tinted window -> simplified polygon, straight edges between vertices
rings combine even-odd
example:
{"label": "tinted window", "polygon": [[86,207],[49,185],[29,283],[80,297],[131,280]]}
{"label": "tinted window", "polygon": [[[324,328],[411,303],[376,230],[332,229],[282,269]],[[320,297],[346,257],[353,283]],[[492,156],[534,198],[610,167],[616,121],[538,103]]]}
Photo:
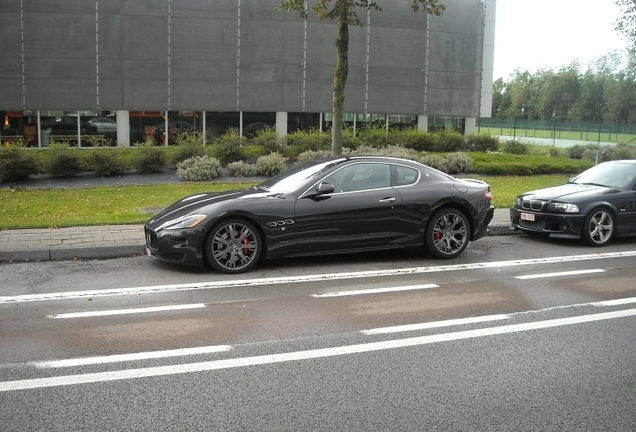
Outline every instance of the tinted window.
{"label": "tinted window", "polygon": [[336,192],[348,192],[372,189],[385,188],[390,187],[390,166],[385,164],[368,164],[363,163],[346,166],[323,180],[334,185]]}
{"label": "tinted window", "polygon": [[417,181],[419,176],[419,172],[415,169],[402,166],[396,166],[396,185],[401,186],[413,184]]}

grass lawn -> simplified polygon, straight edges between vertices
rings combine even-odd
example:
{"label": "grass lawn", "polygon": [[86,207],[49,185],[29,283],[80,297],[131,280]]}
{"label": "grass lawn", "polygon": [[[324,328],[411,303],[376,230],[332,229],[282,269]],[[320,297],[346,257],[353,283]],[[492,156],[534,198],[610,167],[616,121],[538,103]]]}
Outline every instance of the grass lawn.
{"label": "grass lawn", "polygon": [[[161,185],[83,188],[75,189],[0,189],[0,229],[65,227],[74,226],[132,224],[143,224],[153,212],[187,195],[203,192],[223,191],[250,186],[254,183],[179,183]],[[512,205],[516,195],[529,190],[561,184],[568,180],[567,175],[525,176],[466,176],[483,180],[489,183],[493,192],[493,204],[499,208],[506,208]]]}

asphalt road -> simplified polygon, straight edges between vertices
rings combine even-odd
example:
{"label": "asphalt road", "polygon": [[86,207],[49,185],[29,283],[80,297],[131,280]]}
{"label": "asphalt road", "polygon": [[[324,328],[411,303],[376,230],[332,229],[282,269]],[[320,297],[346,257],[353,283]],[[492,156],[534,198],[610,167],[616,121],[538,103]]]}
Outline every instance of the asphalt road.
{"label": "asphalt road", "polygon": [[412,251],[277,261],[260,264],[254,272],[233,277],[199,269],[169,266],[145,256],[113,260],[0,264],[3,288],[0,297],[0,424],[3,430],[351,430],[355,431],[466,430],[636,430],[636,283],[635,240],[619,240],[598,251],[575,242],[510,236],[488,237],[471,244],[464,255],[452,261],[437,261]]}

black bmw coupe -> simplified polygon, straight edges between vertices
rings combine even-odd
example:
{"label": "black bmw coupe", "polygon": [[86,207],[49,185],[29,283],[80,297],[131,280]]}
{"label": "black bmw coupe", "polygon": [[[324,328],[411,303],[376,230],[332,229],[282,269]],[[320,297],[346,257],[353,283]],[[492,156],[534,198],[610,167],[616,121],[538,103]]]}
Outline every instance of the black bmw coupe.
{"label": "black bmw coupe", "polygon": [[168,262],[198,265],[208,264],[222,273],[241,273],[249,270],[261,259],[265,259],[412,247],[423,247],[435,258],[454,258],[464,251],[469,241],[485,236],[494,211],[489,184],[478,180],[459,179],[417,162],[396,158],[361,156],[323,158],[300,164],[252,188],[219,193],[198,194],[183,198],[150,219],[145,225],[146,252]]}
{"label": "black bmw coupe", "polygon": [[579,238],[591,246],[604,246],[617,236],[636,235],[636,160],[623,160],[602,163],[585,171],[564,185],[527,192],[518,196],[510,212],[512,227],[529,234],[538,234],[569,238]]}

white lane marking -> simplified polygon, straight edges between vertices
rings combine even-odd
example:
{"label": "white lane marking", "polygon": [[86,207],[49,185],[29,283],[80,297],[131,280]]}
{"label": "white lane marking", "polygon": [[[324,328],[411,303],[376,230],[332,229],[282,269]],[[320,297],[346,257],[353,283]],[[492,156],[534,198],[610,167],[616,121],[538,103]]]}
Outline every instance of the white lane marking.
{"label": "white lane marking", "polygon": [[362,344],[276,354],[176,365],[84,374],[0,382],[0,392],[113,381],[140,378],[181,374],[287,362],[330,357],[417,346],[428,344],[527,331],[627,317],[636,316],[636,309],[626,310],[519,324],[410,338]]}
{"label": "white lane marking", "polygon": [[218,289],[222,288],[260,286],[288,283],[300,283],[362,278],[390,276],[444,272],[449,271],[472,270],[520,266],[542,264],[548,264],[603,259],[632,257],[636,255],[636,251],[627,251],[625,252],[600,253],[581,255],[529,259],[440,266],[430,267],[421,267],[367,271],[309,275],[272,278],[201,282],[194,283],[108,289],[10,296],[0,296],[0,304],[80,298],[106,296],[131,295],[195,290]]}
{"label": "white lane marking", "polygon": [[453,326],[486,322],[509,319],[509,315],[500,314],[498,315],[494,315],[474,317],[423,323],[412,324],[397,326],[378,328],[366,330],[362,330],[361,333],[368,335],[387,334],[392,333],[412,331]]}
{"label": "white lane marking", "polygon": [[543,278],[558,277],[567,276],[580,275],[605,272],[605,269],[589,269],[587,270],[583,270],[569,271],[549,273],[538,274],[517,276],[516,279],[523,279],[521,280]]}
{"label": "white lane marking", "polygon": [[372,289],[368,289],[348,291],[333,292],[329,293],[319,294],[315,294],[311,295],[312,297],[321,298],[348,296],[361,295],[394,292],[425,289],[438,288],[439,286],[435,284],[422,284],[420,285],[402,286],[396,287],[392,287]]}
{"label": "white lane marking", "polygon": [[205,354],[222,352],[231,350],[233,348],[228,345],[221,345],[217,346],[213,346],[189,348],[170,350],[156,351],[116,355],[92,357],[72,359],[34,362],[27,363],[38,368],[54,368],[80,366],[89,365],[152,359],[173,357]]}
{"label": "white lane marking", "polygon": [[152,307],[111,310],[97,311],[86,312],[70,313],[52,315],[48,315],[47,318],[52,319],[62,319],[77,318],[96,317],[117,315],[151,313],[180,310],[186,310],[207,307],[202,303],[197,304],[191,304],[167,306]]}
{"label": "white lane marking", "polygon": [[633,298],[627,298],[611,300],[601,301],[592,303],[592,305],[599,306],[609,306],[622,305],[636,303],[636,297],[631,297]]}

